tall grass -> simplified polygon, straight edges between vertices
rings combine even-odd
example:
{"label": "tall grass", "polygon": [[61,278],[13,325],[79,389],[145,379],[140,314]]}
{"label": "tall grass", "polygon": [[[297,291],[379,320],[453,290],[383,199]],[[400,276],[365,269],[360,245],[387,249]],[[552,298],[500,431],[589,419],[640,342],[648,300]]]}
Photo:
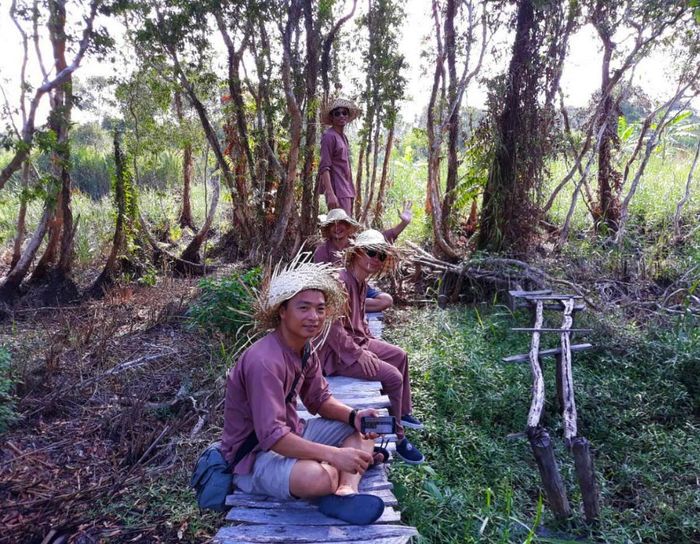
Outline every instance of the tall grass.
{"label": "tall grass", "polygon": [[[502,356],[527,352],[529,338],[508,332],[509,327],[528,322],[525,315],[512,316],[508,310],[483,306],[442,311],[430,308],[413,310],[400,317],[412,327],[390,329],[386,337],[409,351],[416,413],[426,423],[426,431],[410,435],[425,454],[428,462],[418,469],[398,463],[391,469],[406,521],[417,526],[424,542],[447,543],[496,542],[524,542],[538,522],[538,501],[542,492],[538,472],[527,442],[507,436],[525,429],[532,381],[528,364],[502,364]],[[581,537],[616,544],[638,542],[670,543],[691,542],[700,534],[700,514],[695,477],[700,450],[700,428],[692,410],[699,394],[687,377],[700,358],[700,333],[696,323],[680,323],[662,332],[615,325],[590,315],[586,322],[596,330],[591,337],[598,351],[574,357],[574,378],[580,433],[588,437],[595,449],[596,471],[601,490],[602,513],[600,526],[591,530],[582,524],[581,497],[576,482],[572,459],[561,443],[561,422],[552,404],[553,364],[544,364],[548,399],[544,422],[552,431],[561,471],[575,512],[574,521],[564,525],[555,523],[545,503],[542,519],[549,532],[562,538],[550,540],[530,535],[534,542],[554,542]]]}

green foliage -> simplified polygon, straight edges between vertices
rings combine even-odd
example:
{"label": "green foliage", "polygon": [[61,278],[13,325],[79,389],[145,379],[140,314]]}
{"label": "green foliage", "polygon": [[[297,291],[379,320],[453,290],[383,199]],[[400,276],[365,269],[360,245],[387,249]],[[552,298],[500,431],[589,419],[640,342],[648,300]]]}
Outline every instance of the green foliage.
{"label": "green foliage", "polygon": [[188,316],[191,322],[208,333],[217,336],[223,337],[223,341],[230,346],[239,346],[244,343],[251,328],[252,324],[253,289],[259,286],[261,279],[261,268],[253,268],[243,273],[235,272],[225,277],[216,279],[206,278],[200,282],[201,295],[195,304],[189,309]]}
{"label": "green foliage", "polygon": [[[529,446],[521,439],[509,439],[507,435],[524,430],[530,401],[531,377],[528,364],[503,364],[501,357],[528,351],[529,338],[509,332],[509,328],[528,322],[527,314],[513,316],[503,308],[479,307],[440,311],[433,309],[414,310],[400,319],[412,326],[388,331],[387,338],[409,351],[415,412],[426,423],[426,431],[410,435],[429,460],[418,469],[397,463],[391,472],[407,523],[416,525],[424,542],[446,543],[552,541],[532,534],[540,522],[567,541],[581,536],[602,542],[690,542],[700,529],[695,483],[692,476],[700,450],[700,432],[691,411],[697,399],[697,362],[700,358],[700,335],[697,322],[684,322],[663,331],[647,332],[638,327],[617,325],[612,320],[584,314],[582,325],[595,329],[591,339],[599,350],[574,356],[574,378],[580,435],[588,437],[596,451],[596,470],[601,491],[602,519],[599,527],[592,530],[582,525],[580,512],[566,527],[557,525],[546,504],[540,505],[541,483]],[[552,430],[558,461],[572,505],[577,509],[582,505],[572,460],[561,441],[561,423],[552,400],[553,365],[544,363],[548,398],[544,423]]]}
{"label": "green foliage", "polygon": [[12,422],[16,420],[17,416],[15,412],[15,399],[12,393],[14,386],[14,382],[11,364],[11,357],[10,353],[5,346],[0,346],[0,434],[4,433]]}

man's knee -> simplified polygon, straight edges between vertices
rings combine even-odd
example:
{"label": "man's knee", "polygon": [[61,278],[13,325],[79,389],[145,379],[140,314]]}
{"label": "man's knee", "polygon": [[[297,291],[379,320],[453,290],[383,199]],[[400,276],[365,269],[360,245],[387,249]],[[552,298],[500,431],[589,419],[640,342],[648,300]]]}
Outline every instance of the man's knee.
{"label": "man's knee", "polygon": [[379,375],[379,379],[385,388],[389,390],[393,388],[398,389],[402,387],[403,381],[403,376],[401,371],[392,365],[384,362],[380,367]]}
{"label": "man's knee", "polygon": [[337,490],[339,483],[339,477],[338,470],[331,465],[310,460],[300,460],[295,463],[290,476],[290,493],[296,497],[303,498],[317,497],[333,493]]}

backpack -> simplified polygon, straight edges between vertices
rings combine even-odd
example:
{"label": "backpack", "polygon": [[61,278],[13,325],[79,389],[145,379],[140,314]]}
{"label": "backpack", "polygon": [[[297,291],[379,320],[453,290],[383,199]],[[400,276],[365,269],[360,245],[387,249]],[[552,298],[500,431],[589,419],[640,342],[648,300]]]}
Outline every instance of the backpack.
{"label": "backpack", "polygon": [[[233,490],[233,469],[237,463],[252,451],[258,443],[258,438],[253,430],[238,449],[231,464],[227,463],[220,449],[221,442],[217,442],[207,447],[199,457],[195,466],[190,483],[191,487],[195,489],[197,501],[200,509],[208,509],[220,512],[227,511],[226,498]],[[296,376],[286,400],[287,404],[292,399],[299,379],[303,373],[310,354],[310,345],[305,344],[301,363],[302,371],[300,375]]]}
{"label": "backpack", "polygon": [[190,484],[195,489],[198,506],[202,509],[209,509],[221,512],[226,510],[225,500],[233,489],[231,468],[224,458],[220,448],[221,442],[216,442],[208,447],[200,456],[194,469]]}

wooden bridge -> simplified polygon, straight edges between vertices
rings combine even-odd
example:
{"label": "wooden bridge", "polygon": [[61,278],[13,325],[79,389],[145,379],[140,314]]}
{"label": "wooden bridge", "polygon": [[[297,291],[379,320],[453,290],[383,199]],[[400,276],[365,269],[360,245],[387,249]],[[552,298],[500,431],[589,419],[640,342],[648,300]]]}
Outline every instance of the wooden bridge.
{"label": "wooden bridge", "polygon": [[[221,528],[212,541],[217,544],[269,543],[323,543],[344,542],[374,544],[405,544],[418,534],[414,527],[401,525],[397,499],[392,492],[393,485],[388,479],[388,464],[380,464],[370,468],[362,477],[359,487],[360,492],[372,494],[381,497],[385,504],[385,511],[375,524],[364,526],[351,525],[336,519],[327,517],[319,512],[316,505],[307,500],[281,500],[265,496],[248,494],[237,491],[227,498],[227,505],[232,507],[225,518],[228,525]],[[336,398],[357,409],[373,407],[379,409],[383,416],[388,414],[389,398],[381,394],[381,382],[372,382],[343,377],[332,377],[327,379],[331,390]],[[381,335],[381,323],[375,314],[369,314],[370,329],[377,338]],[[299,416],[307,420],[315,417],[299,405]],[[396,437],[392,435],[387,449],[394,455]]]}

